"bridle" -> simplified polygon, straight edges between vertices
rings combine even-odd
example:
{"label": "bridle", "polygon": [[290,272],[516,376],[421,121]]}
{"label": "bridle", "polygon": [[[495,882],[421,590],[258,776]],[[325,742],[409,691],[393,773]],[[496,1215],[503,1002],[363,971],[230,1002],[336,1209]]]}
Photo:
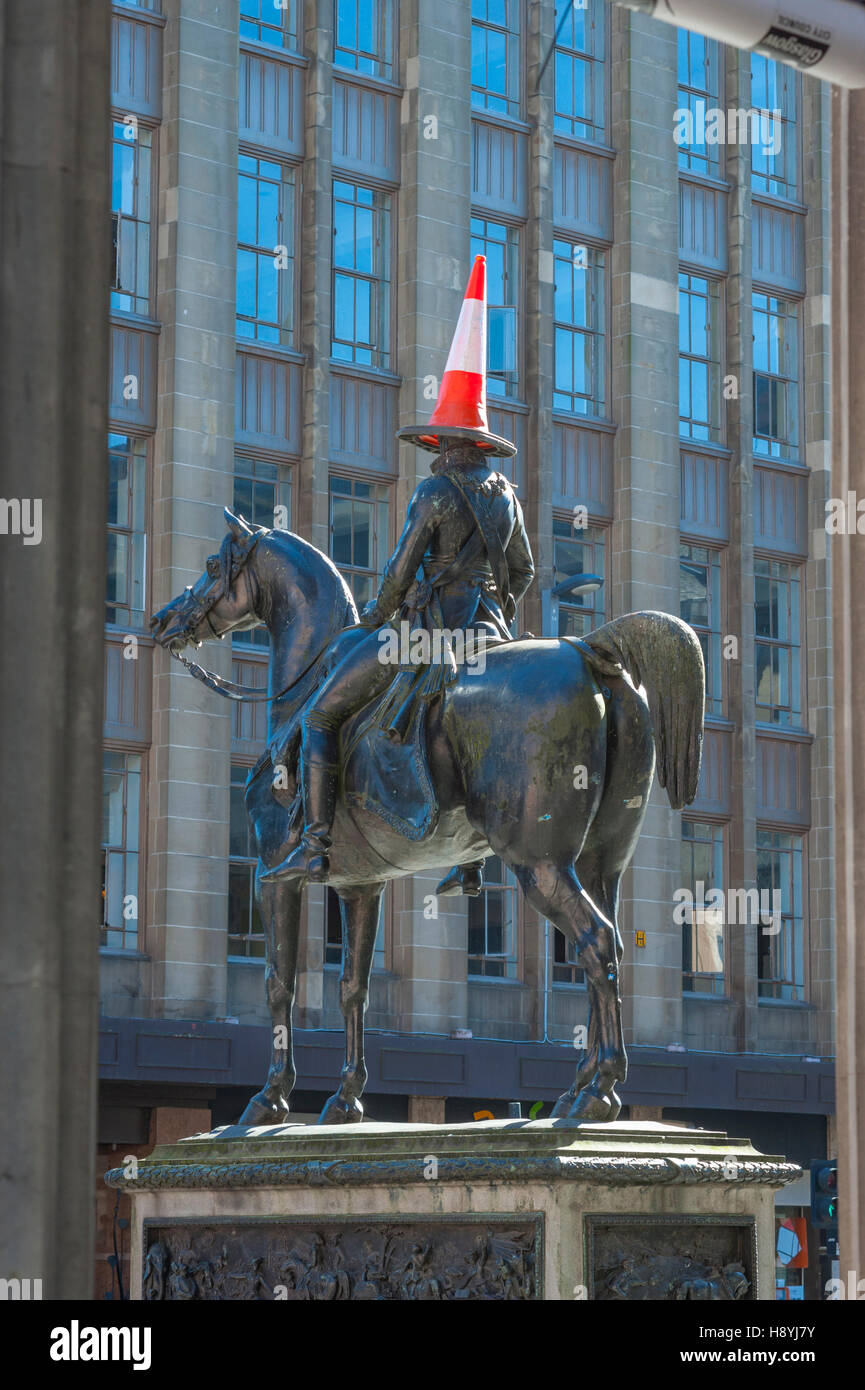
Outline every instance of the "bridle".
{"label": "bridle", "polygon": [[[250,605],[253,610],[257,598],[246,566],[264,530],[252,535],[239,554],[230,532],[224,539],[218,555],[207,558],[206,572],[215,580],[205,594],[199,597],[183,631],[184,640],[191,641],[193,634],[205,621],[213,638],[223,640],[226,634],[216,632],[209,615],[219,599],[227,596],[241,573],[245,572],[249,589]],[[301,672],[276,694],[268,695],[258,687],[242,685],[219,676],[185,657],[182,652],[169,647],[170,655],[179,661],[193,677],[224,698],[237,702],[271,703],[282,699],[310,673],[322,657],[337,631],[343,628],[337,609],[341,596],[337,590],[334,600],[332,620],[327,638]],[[186,586],[186,592],[191,594],[194,586]]]}

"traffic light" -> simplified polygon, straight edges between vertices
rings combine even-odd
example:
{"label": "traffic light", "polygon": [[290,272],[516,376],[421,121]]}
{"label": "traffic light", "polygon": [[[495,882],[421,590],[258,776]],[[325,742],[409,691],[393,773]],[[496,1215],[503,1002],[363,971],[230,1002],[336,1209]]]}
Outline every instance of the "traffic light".
{"label": "traffic light", "polygon": [[837,1238],[838,1230],[837,1159],[821,1159],[811,1161],[811,1222],[816,1228],[825,1232],[827,1238]]}

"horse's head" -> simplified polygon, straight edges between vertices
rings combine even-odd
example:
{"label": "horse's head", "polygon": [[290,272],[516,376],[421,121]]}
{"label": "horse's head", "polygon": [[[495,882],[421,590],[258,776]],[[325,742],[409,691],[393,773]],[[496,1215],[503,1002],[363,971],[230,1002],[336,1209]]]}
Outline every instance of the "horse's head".
{"label": "horse's head", "polygon": [[190,645],[199,646],[203,641],[254,626],[262,620],[256,613],[256,588],[248,563],[260,537],[269,534],[268,529],[251,525],[226,507],[225,516],[229,529],[217,553],[208,558],[205,571],[196,582],[151,617],[151,631],[155,641],[175,654]]}

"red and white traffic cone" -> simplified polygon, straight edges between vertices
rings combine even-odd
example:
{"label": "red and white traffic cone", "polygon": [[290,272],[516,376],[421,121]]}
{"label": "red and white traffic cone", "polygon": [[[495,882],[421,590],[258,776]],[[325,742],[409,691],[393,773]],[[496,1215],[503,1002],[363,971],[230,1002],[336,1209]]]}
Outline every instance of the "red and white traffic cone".
{"label": "red and white traffic cone", "polygon": [[427,424],[404,427],[397,432],[397,437],[436,453],[443,447],[442,441],[462,441],[475,444],[495,456],[510,456],[516,453],[515,444],[489,432],[486,398],[486,350],[487,332],[486,259],[478,254],[473,265],[434,411]]}

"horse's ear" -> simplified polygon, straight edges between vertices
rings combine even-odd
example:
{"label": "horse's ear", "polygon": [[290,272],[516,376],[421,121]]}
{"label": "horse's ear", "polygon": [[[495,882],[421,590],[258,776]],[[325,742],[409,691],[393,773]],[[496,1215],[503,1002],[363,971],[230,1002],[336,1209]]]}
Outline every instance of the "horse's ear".
{"label": "horse's ear", "polygon": [[224,516],[229,529],[232,534],[237,541],[248,542],[254,533],[252,528],[241,514],[235,514],[226,506],[224,510]]}

